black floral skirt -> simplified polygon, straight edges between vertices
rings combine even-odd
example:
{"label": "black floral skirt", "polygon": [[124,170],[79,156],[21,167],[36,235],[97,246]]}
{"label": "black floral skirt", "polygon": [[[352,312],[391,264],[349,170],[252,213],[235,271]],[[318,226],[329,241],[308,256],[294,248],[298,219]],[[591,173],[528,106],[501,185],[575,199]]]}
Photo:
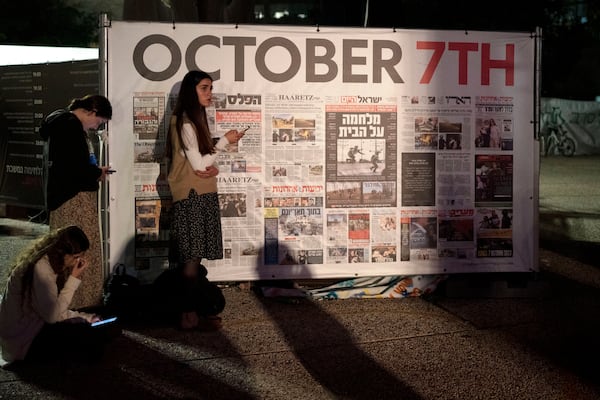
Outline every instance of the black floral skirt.
{"label": "black floral skirt", "polygon": [[171,224],[171,248],[170,261],[181,263],[193,260],[214,260],[223,258],[223,250],[220,209],[217,193],[208,193],[199,195],[192,189],[187,199],[181,200],[174,203]]}

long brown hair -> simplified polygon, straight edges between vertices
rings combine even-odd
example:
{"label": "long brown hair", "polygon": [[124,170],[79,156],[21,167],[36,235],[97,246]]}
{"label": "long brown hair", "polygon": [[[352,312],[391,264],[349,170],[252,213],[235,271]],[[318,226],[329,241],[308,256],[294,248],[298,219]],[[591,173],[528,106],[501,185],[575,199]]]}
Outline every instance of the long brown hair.
{"label": "long brown hair", "polygon": [[27,297],[30,301],[33,282],[34,268],[37,262],[43,257],[47,255],[52,268],[57,275],[57,287],[60,292],[71,272],[65,265],[64,260],[65,255],[71,255],[80,253],[86,251],[90,245],[88,238],[80,227],[72,225],[51,231],[34,242],[20,253],[12,266],[11,265],[7,283],[12,279],[22,279],[22,298],[24,302]]}
{"label": "long brown hair", "polygon": [[196,86],[204,79],[208,79],[212,82],[212,78],[208,73],[198,70],[192,70],[185,75],[182,81],[176,102],[173,111],[172,117],[176,118],[175,124],[169,124],[169,130],[168,139],[165,146],[165,156],[171,160],[173,159],[173,149],[172,140],[177,139],[181,149],[187,150],[182,139],[182,129],[184,122],[191,122],[195,129],[198,145],[198,149],[201,154],[212,154],[215,150],[208,124],[206,111],[205,107],[200,104],[196,90]]}

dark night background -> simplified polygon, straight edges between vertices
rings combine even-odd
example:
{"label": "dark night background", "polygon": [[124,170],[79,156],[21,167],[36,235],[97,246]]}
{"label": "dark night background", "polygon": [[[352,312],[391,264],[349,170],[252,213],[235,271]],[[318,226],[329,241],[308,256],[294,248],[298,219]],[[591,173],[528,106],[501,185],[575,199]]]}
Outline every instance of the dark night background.
{"label": "dark night background", "polygon": [[276,24],[283,25],[385,27],[404,29],[437,29],[535,32],[537,26],[542,29],[542,96],[582,100],[595,100],[600,91],[600,0],[506,0],[498,2],[485,2],[470,0],[352,0],[338,1],[316,0],[292,1],[244,0],[40,0],[25,1],[0,0],[2,12],[0,16],[0,44],[97,47],[99,13],[106,12],[114,20],[135,20],[222,23]]}

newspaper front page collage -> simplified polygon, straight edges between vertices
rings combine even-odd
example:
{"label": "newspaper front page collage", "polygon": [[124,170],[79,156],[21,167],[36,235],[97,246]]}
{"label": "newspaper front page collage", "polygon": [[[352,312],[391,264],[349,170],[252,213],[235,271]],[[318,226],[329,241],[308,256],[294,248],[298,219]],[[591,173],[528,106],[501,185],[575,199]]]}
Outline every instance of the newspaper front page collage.
{"label": "newspaper front page collage", "polygon": [[[214,136],[219,137],[230,129],[248,129],[244,138],[218,157],[219,197],[223,222],[224,258],[215,265],[240,267],[306,265],[312,266],[361,264],[361,270],[385,263],[451,262],[513,256],[512,231],[513,149],[512,98],[488,96],[461,97],[457,96],[404,96],[397,98],[346,96],[319,97],[318,93],[294,96],[278,93],[261,94],[251,93],[236,94],[214,93],[214,107],[209,109],[209,122]],[[134,130],[136,251],[136,268],[142,270],[167,268],[168,263],[170,210],[171,200],[162,157],[173,99],[167,93],[134,93],[132,116]]]}

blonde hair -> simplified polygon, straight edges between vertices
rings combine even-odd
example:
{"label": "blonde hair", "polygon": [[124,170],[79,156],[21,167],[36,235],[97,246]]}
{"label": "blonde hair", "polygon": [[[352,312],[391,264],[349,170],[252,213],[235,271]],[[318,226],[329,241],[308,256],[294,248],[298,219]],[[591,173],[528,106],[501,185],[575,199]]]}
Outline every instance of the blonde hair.
{"label": "blonde hair", "polygon": [[83,230],[77,226],[73,225],[56,229],[49,232],[35,241],[18,255],[13,264],[10,268],[7,283],[12,279],[22,279],[22,296],[23,300],[30,297],[33,284],[33,273],[36,263],[43,257],[47,255],[51,266],[58,275],[57,282],[57,286],[59,290],[63,287],[66,280],[71,271],[66,268],[64,264],[64,256],[70,254],[77,254],[86,251],[90,246],[89,240]]}

